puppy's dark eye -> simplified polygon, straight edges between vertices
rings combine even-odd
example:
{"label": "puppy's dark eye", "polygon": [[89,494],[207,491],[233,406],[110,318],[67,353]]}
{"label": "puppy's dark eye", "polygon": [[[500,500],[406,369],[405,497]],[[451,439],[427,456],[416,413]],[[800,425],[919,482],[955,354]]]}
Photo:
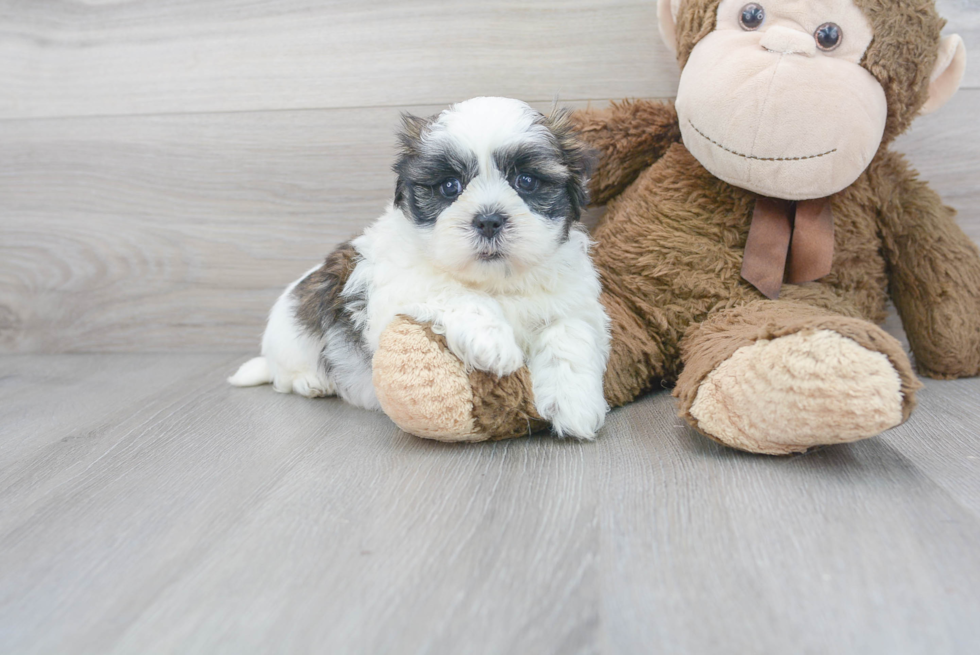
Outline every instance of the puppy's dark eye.
{"label": "puppy's dark eye", "polygon": [[538,179],[531,175],[524,173],[526,174],[519,174],[515,180],[515,187],[522,192],[529,193],[537,190],[540,183]]}
{"label": "puppy's dark eye", "polygon": [[826,23],[817,28],[814,34],[815,39],[819,48],[824,51],[830,51],[835,49],[841,44],[843,36],[841,28],[837,25],[833,23]]}
{"label": "puppy's dark eye", "polygon": [[755,3],[751,3],[744,6],[741,10],[739,17],[739,24],[744,30],[751,31],[758,29],[763,23],[765,19],[765,9],[760,5]]}
{"label": "puppy's dark eye", "polygon": [[462,191],[462,184],[457,178],[448,178],[441,183],[439,187],[440,192],[443,197],[451,199],[459,196]]}

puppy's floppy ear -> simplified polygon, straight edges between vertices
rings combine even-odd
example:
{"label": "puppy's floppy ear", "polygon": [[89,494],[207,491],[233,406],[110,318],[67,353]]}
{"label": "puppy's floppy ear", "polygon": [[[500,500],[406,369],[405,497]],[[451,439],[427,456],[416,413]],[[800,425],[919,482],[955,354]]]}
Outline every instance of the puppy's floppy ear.
{"label": "puppy's floppy ear", "polygon": [[572,110],[556,107],[544,122],[555,137],[561,154],[562,162],[571,174],[567,184],[567,190],[571,204],[571,219],[577,221],[589,202],[589,179],[594,170],[598,160],[598,153],[588,146],[580,138],[571,119]]}
{"label": "puppy's floppy ear", "polygon": [[416,156],[420,154],[421,146],[425,132],[430,123],[430,119],[425,118],[413,115],[404,111],[401,115],[401,128],[398,135],[401,156]]}
{"label": "puppy's floppy ear", "polygon": [[424,136],[432,120],[403,112],[401,116],[401,125],[398,135],[398,157],[392,168],[398,177],[396,183],[395,197],[394,201],[396,205],[405,209],[406,194],[408,182],[407,178],[412,160],[421,155]]}

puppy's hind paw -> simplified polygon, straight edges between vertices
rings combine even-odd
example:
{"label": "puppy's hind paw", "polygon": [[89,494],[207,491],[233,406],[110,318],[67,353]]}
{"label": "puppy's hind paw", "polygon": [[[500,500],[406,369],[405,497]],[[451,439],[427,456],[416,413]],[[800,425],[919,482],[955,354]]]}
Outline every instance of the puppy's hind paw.
{"label": "puppy's hind paw", "polygon": [[332,380],[325,379],[315,373],[293,373],[281,371],[277,373],[272,383],[275,390],[279,393],[287,394],[291,393],[309,398],[315,398],[324,397],[336,394],[336,387]]}
{"label": "puppy's hind paw", "polygon": [[336,395],[336,387],[332,380],[326,380],[317,375],[299,375],[292,380],[292,389],[293,393],[309,398],[318,398]]}

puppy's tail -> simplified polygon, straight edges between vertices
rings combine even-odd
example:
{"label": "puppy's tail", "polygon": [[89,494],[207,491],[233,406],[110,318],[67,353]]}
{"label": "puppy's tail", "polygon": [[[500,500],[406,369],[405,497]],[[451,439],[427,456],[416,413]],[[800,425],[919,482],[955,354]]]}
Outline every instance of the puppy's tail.
{"label": "puppy's tail", "polygon": [[256,357],[243,364],[235,374],[227,379],[230,384],[237,387],[251,387],[271,383],[273,380],[268,363],[265,357]]}

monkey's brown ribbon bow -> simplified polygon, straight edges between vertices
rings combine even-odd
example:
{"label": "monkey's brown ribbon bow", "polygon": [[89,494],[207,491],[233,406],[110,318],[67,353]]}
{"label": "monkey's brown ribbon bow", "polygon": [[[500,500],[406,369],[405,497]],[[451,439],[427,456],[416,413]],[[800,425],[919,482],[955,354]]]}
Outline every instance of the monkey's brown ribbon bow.
{"label": "monkey's brown ribbon bow", "polygon": [[758,197],[745,249],[741,275],[768,298],[777,300],[783,283],[799,284],[816,280],[830,274],[832,266],[834,249],[834,221],[829,198],[796,202],[763,197]]}

